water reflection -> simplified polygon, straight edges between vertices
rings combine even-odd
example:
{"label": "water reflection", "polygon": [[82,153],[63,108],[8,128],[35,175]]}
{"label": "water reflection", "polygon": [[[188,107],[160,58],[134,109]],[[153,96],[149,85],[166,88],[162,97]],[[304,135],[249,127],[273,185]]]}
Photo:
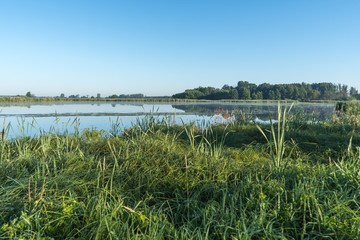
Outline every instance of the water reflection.
{"label": "water reflection", "polygon": [[[91,128],[103,129],[108,131],[113,128],[112,122],[121,122],[122,129],[128,128],[136,124],[139,119],[143,118],[147,115],[155,115],[161,118],[172,116],[175,123],[180,124],[192,122],[214,122],[219,115],[219,110],[231,113],[237,111],[260,122],[268,122],[269,118],[269,110],[273,118],[276,118],[277,109],[278,107],[277,103],[216,103],[212,102],[192,103],[160,103],[138,102],[58,102],[54,103],[0,103],[0,117],[5,118],[7,124],[11,123],[12,131],[8,131],[13,137],[23,133],[16,128],[21,118],[20,124],[34,126],[29,129],[26,134],[31,135],[37,134],[37,130],[49,131],[54,128],[59,132],[63,132],[68,128],[69,123],[78,119],[80,124],[80,130],[86,128]],[[299,116],[307,116],[313,119],[321,120],[331,118],[334,108],[334,104],[305,104],[301,103],[293,106],[291,113],[296,115],[300,112]],[[282,104],[282,106],[290,107],[291,104]],[[69,129],[65,131],[71,131],[71,127]]]}
{"label": "water reflection", "polygon": [[[272,117],[272,118],[276,118],[278,107],[278,103],[207,103],[209,104],[203,103],[191,103],[189,104],[181,104],[171,105],[176,109],[182,110],[186,113],[190,113],[198,115],[212,116],[220,110],[224,110],[230,113],[236,111],[240,111],[245,114],[250,115],[263,121],[269,120],[269,111]],[[305,103],[295,104],[293,105],[289,103],[287,104],[281,104],[282,108],[287,107],[288,110],[292,105],[291,113],[293,114],[301,112],[304,115],[311,117],[316,117],[317,120],[322,120],[329,119],[333,112],[334,108],[334,104],[311,104]]]}

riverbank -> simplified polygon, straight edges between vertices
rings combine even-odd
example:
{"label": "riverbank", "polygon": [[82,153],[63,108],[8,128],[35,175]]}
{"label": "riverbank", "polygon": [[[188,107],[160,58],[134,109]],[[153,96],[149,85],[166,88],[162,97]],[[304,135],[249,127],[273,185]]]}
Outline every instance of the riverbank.
{"label": "riverbank", "polygon": [[[273,131],[269,125],[257,126],[248,122],[211,126],[202,130],[192,125],[176,126],[149,118],[137,127],[127,129],[123,135],[104,136],[104,132],[94,129],[62,135],[52,133],[31,138],[5,139],[0,142],[1,155],[0,162],[0,239],[24,238],[65,239],[77,238],[88,239],[109,239],[113,238],[140,239],[304,239],[328,238],[333,239],[358,239],[360,235],[360,222],[359,159],[360,133],[354,124],[344,119],[335,119],[324,122],[309,122],[299,117],[290,117],[284,126],[280,125],[280,134],[285,133],[284,141],[278,138],[277,123]],[[276,152],[273,144],[269,145],[258,126],[270,141],[273,132],[282,151]]]}
{"label": "riverbank", "polygon": [[[17,96],[15,97],[0,97],[0,103],[22,103],[51,102],[243,102],[256,103],[279,102],[278,100],[243,100],[235,99],[213,100],[206,100],[190,99],[170,98],[165,97],[163,98],[159,98],[155,97],[155,98],[150,97],[144,98],[71,98],[49,97],[33,97]],[[324,100],[315,100],[307,103],[336,103],[336,101]],[[291,100],[280,100],[280,102],[294,102],[300,103],[299,101]]]}

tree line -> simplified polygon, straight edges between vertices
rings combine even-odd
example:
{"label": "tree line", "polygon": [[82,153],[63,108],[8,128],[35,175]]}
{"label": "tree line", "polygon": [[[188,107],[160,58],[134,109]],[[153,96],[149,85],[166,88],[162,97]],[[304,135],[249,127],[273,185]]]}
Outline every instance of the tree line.
{"label": "tree line", "polygon": [[253,100],[297,100],[301,101],[322,100],[339,100],[360,99],[360,95],[354,87],[349,87],[344,84],[335,84],[326,82],[309,84],[305,83],[279,84],[273,84],[265,83],[258,85],[244,81],[239,81],[236,86],[224,85],[221,89],[212,87],[200,87],[193,89],[188,89],[181,93],[174,94],[172,98],[191,99],[206,99],[211,100],[230,99]]}

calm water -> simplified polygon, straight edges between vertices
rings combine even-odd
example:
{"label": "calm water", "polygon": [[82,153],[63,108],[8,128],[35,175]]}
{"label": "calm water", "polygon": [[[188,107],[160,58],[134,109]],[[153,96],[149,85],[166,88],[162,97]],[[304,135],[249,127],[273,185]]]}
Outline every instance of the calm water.
{"label": "calm water", "polygon": [[[146,115],[152,115],[159,119],[166,118],[169,122],[179,124],[193,122],[196,124],[213,123],[222,119],[218,114],[220,108],[230,112],[236,109],[240,110],[246,114],[256,115],[257,119],[265,121],[268,120],[268,110],[275,114],[277,110],[277,103],[177,103],[119,102],[73,103],[65,102],[63,103],[22,103],[0,104],[0,124],[4,121],[8,127],[8,136],[13,137],[25,135],[35,135],[41,132],[55,131],[59,133],[74,131],[74,125],[78,126],[80,131],[86,128],[92,129],[93,128],[102,129],[110,132],[114,131],[114,127],[116,124],[116,131],[131,127],[144,119]],[[330,117],[334,108],[334,104],[296,104],[291,111],[294,112],[300,111],[313,116],[319,119],[324,119]]]}

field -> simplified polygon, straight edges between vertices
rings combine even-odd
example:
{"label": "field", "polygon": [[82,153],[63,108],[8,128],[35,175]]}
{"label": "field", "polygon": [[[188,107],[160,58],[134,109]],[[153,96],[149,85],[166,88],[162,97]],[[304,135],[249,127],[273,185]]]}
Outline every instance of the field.
{"label": "field", "polygon": [[51,133],[34,137],[22,137],[7,140],[5,131],[0,147],[0,239],[360,239],[360,137],[357,117],[334,114],[333,118],[323,122],[312,121],[300,114],[287,115],[280,109],[277,122],[270,125],[259,125],[246,120],[246,116],[237,116],[237,122],[221,123],[203,128],[191,124],[179,126],[149,116],[132,129],[127,129],[121,134],[110,134],[94,129],[68,134]]}

